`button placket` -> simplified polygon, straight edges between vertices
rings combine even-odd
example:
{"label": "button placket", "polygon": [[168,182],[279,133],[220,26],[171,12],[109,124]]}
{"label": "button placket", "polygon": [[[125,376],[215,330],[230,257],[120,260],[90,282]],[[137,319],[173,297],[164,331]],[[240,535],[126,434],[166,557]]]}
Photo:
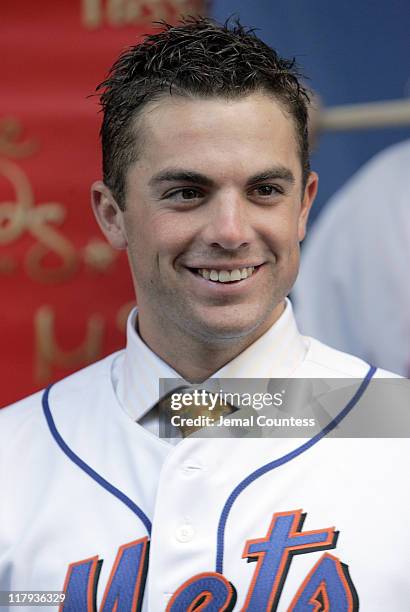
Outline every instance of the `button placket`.
{"label": "button placket", "polygon": [[186,543],[190,542],[193,538],[195,534],[195,531],[192,525],[188,523],[186,523],[181,525],[176,529],[175,536],[178,542],[182,543]]}

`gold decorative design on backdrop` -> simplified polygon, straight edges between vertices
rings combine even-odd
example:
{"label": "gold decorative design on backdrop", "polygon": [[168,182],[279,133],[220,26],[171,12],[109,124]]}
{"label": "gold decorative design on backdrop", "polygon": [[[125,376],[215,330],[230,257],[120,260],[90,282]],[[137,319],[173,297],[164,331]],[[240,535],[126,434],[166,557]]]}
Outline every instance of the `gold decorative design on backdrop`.
{"label": "gold decorative design on backdrop", "polygon": [[84,26],[90,29],[94,29],[101,25],[102,19],[102,9],[100,0],[82,0],[81,4],[82,16],[82,22]]}
{"label": "gold decorative design on backdrop", "polygon": [[129,314],[132,308],[136,305],[135,301],[130,301],[121,306],[118,311],[115,320],[117,328],[120,332],[126,332],[126,325]]}
{"label": "gold decorative design on backdrop", "polygon": [[77,369],[93,362],[101,357],[104,328],[104,322],[101,316],[97,315],[90,316],[87,323],[85,338],[81,345],[71,350],[63,350],[58,345],[55,333],[55,316],[51,307],[44,305],[36,311],[34,319],[35,343],[35,380],[40,384],[46,383],[50,380],[53,366],[72,369]]}
{"label": "gold decorative design on backdrop", "polygon": [[0,175],[2,176],[12,184],[15,192],[15,202],[4,202],[0,203],[0,244],[6,244],[14,241],[22,234],[26,226],[26,220],[28,212],[32,205],[32,197],[30,185],[24,174],[16,164],[4,160],[0,160]]}
{"label": "gold decorative design on backdrop", "polygon": [[[117,253],[104,241],[97,239],[91,239],[83,249],[77,249],[55,226],[61,226],[66,216],[66,209],[62,204],[55,202],[35,204],[32,188],[26,175],[15,162],[0,159],[0,174],[14,187],[14,201],[0,202],[0,245],[10,244],[20,238],[26,231],[38,241],[27,251],[24,262],[24,266],[27,273],[33,280],[45,283],[65,281],[75,275],[82,257],[87,266],[100,272],[104,272],[108,270],[117,257]],[[1,255],[0,260],[0,274],[11,274],[16,268],[18,264],[9,256]],[[51,265],[45,265],[45,258],[51,254],[57,257],[58,264]]]}
{"label": "gold decorative design on backdrop", "polygon": [[[0,202],[0,244],[7,244],[16,240],[26,231],[38,240],[38,243],[31,247],[27,253],[25,261],[25,268],[30,277],[37,281],[48,282],[67,280],[75,273],[78,263],[75,249],[71,242],[58,232],[50,223],[60,225],[65,217],[65,209],[62,204],[53,202],[35,205],[31,186],[24,172],[13,162],[0,159],[0,175],[4,176],[13,186],[15,193],[15,202]],[[58,267],[50,268],[42,265],[45,256],[51,252],[58,256],[60,263]]]}
{"label": "gold decorative design on backdrop", "polygon": [[86,265],[90,268],[100,272],[103,272],[109,269],[119,253],[113,250],[107,242],[97,239],[91,239],[83,250],[83,258]]}
{"label": "gold decorative design on backdrop", "polygon": [[[0,158],[0,176],[10,183],[14,191],[12,201],[0,202],[0,245],[11,244],[28,231],[37,241],[26,253],[24,267],[28,275],[34,280],[45,283],[66,281],[74,275],[83,259],[86,266],[100,272],[107,271],[118,255],[107,243],[94,238],[82,249],[78,248],[54,226],[62,225],[66,216],[66,208],[61,203],[51,202],[35,204],[33,190],[27,176],[16,162]],[[35,140],[22,138],[23,128],[20,122],[15,118],[8,117],[0,119],[0,155],[14,159],[19,159],[32,155],[38,148],[38,144]],[[17,268],[17,263],[11,256],[3,253],[0,256],[0,275],[11,275]]]}
{"label": "gold decorative design on backdrop", "polygon": [[19,159],[32,155],[37,149],[39,144],[35,141],[30,139],[21,140],[21,138],[23,131],[21,123],[16,119],[12,117],[7,117],[0,119],[0,154],[13,159]]}
{"label": "gold decorative design on backdrop", "polygon": [[205,0],[86,0],[82,0],[82,22],[85,27],[89,29],[94,29],[107,25],[118,27],[130,25],[138,25],[163,19],[171,21],[181,15],[192,14],[203,14],[208,4]]}

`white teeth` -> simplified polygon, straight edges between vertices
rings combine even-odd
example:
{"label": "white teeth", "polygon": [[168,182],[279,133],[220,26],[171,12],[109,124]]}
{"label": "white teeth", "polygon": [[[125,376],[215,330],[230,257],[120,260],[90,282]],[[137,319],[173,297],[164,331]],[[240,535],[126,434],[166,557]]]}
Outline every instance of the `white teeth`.
{"label": "white teeth", "polygon": [[219,279],[218,277],[219,282],[223,282],[224,283],[226,282],[230,282],[231,278],[230,272],[228,271],[219,271]]}
{"label": "white teeth", "polygon": [[231,271],[230,276],[230,280],[233,281],[237,281],[241,280],[241,273],[239,269],[234,269],[236,270]]}
{"label": "white teeth", "polygon": [[251,276],[254,271],[254,267],[249,267],[247,268],[238,269],[230,270],[222,270],[218,271],[214,269],[198,269],[198,273],[202,276],[207,280],[216,281],[220,282],[225,283],[243,280]]}

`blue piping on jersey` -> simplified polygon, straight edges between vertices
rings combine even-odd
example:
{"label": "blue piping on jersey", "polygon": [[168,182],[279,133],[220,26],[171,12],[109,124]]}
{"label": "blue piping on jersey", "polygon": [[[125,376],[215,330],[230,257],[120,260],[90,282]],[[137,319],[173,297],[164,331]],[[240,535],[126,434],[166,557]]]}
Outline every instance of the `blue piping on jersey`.
{"label": "blue piping on jersey", "polygon": [[102,477],[69,448],[59,433],[56,427],[50,410],[48,398],[51,387],[50,385],[45,391],[42,398],[43,409],[48,426],[53,437],[58,445],[68,458],[106,490],[126,505],[133,513],[137,515],[144,525],[149,535],[151,534],[152,525],[150,520],[140,508],[132,500]]}
{"label": "blue piping on jersey", "polygon": [[230,511],[235,501],[245,488],[267,472],[276,468],[286,463],[295,458],[310,448],[335,428],[357,403],[367,388],[377,368],[371,366],[357,391],[345,407],[326,427],[317,434],[302,445],[284,456],[265,465],[259,468],[245,478],[232,492],[226,502],[222,511],[218,526],[217,537],[216,567],[215,571],[220,574],[223,574],[224,538],[225,528]]}
{"label": "blue piping on jersey", "polygon": [[[225,503],[219,522],[217,534],[216,572],[223,575],[224,537],[225,529],[231,508],[238,497],[245,489],[249,485],[261,476],[295,458],[310,448],[336,427],[355,406],[366,390],[376,370],[375,366],[371,366],[357,391],[345,407],[324,429],[295,450],[259,468],[245,478],[232,492]],[[125,504],[142,522],[146,528],[149,535],[151,534],[152,526],[151,522],[142,510],[132,500],[102,477],[71,450],[60,435],[56,427],[50,410],[48,398],[51,386],[44,391],[42,402],[45,417],[51,433],[57,444],[69,459],[105,489]]]}

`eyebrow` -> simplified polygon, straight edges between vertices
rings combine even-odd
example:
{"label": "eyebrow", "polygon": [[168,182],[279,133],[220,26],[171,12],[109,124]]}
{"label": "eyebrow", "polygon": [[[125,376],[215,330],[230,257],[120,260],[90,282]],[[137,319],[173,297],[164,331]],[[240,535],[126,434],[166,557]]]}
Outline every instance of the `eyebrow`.
{"label": "eyebrow", "polygon": [[[210,187],[214,185],[214,181],[207,176],[196,171],[177,169],[166,169],[153,176],[148,183],[154,187],[166,182],[183,182],[194,183],[201,186]],[[247,181],[246,185],[252,185],[269,180],[282,180],[292,185],[295,183],[295,178],[292,172],[287,168],[281,165],[279,165],[253,175]]]}
{"label": "eyebrow", "polygon": [[155,175],[150,179],[149,184],[152,186],[156,186],[166,182],[185,182],[194,183],[199,185],[209,187],[215,183],[207,176],[197,172],[188,170],[172,169],[167,169]]}
{"label": "eyebrow", "polygon": [[283,166],[279,165],[266,170],[253,176],[248,179],[247,184],[251,185],[269,180],[283,180],[291,185],[295,184],[295,178],[292,172],[287,168]]}

